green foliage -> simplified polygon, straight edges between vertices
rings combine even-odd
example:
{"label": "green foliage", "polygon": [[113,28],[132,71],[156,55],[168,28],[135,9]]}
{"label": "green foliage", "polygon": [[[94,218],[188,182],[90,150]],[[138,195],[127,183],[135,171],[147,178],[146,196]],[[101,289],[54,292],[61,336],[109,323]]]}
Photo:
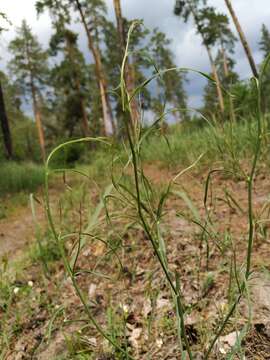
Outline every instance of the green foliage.
{"label": "green foliage", "polygon": [[261,39],[259,43],[260,47],[260,49],[263,53],[263,56],[266,57],[270,52],[270,34],[268,29],[265,24],[262,25],[261,34]]}
{"label": "green foliage", "polygon": [[[0,35],[2,31],[7,30],[5,26],[8,24],[11,25],[11,23],[8,18],[6,14],[5,13],[0,11]],[[1,24],[3,23],[4,25]]]}
{"label": "green foliage", "polygon": [[81,160],[86,151],[85,145],[81,144],[75,144],[68,147],[66,147],[60,150],[55,156],[52,162],[52,167],[69,168],[70,168],[74,167],[79,160]]}
{"label": "green foliage", "polygon": [[[270,89],[270,68],[268,63],[268,65],[265,74],[265,75],[262,81],[263,107],[265,111],[269,112],[270,108],[270,95],[269,97]],[[259,43],[260,47],[260,51],[261,50],[263,54],[263,57],[265,60],[270,53],[270,34],[268,29],[263,23],[261,33],[261,39]]]}
{"label": "green foliage", "polygon": [[[231,110],[230,105],[230,101],[229,96],[234,94],[235,98],[231,97],[232,101],[239,102],[240,97],[236,94],[234,88],[241,84],[239,81],[238,74],[234,70],[234,62],[231,57],[225,57],[224,49],[218,51],[217,58],[216,56],[215,62],[219,78],[224,89],[223,93],[225,106],[225,115],[227,118]],[[216,86],[210,81],[208,81],[203,93],[204,103],[202,111],[205,116],[211,118],[218,115],[219,109],[218,101],[216,93]],[[226,63],[228,74],[225,74],[224,70],[225,60]],[[227,92],[226,94],[225,89]]]}
{"label": "green foliage", "polygon": [[57,245],[52,237],[52,234],[49,232],[44,233],[40,234],[39,233],[40,239],[37,239],[37,243],[35,243],[33,247],[31,247],[29,255],[32,261],[36,263],[45,263],[48,267],[49,271],[50,269],[50,265],[55,262],[61,258],[59,250]]}
{"label": "green foliage", "polygon": [[203,7],[198,13],[197,19],[199,26],[198,30],[203,37],[204,43],[208,46],[212,46],[216,44],[221,44],[232,52],[236,39],[231,30],[229,24],[229,18],[224,14],[216,12],[215,7]]}
{"label": "green foliage", "polygon": [[48,58],[47,52],[43,50],[36,37],[32,33],[31,29],[28,25],[24,19],[17,31],[17,35],[15,39],[10,42],[9,50],[12,55],[12,58],[9,65],[11,71],[16,80],[16,86],[21,95],[27,96],[32,95],[33,87],[37,89],[41,90],[45,84],[46,78],[48,74],[47,58]]}
{"label": "green foliage", "polygon": [[[183,73],[178,72],[169,72],[165,74],[161,77],[157,78],[157,83],[158,87],[157,92],[157,96],[152,101],[154,104],[153,109],[157,114],[161,114],[164,110],[163,104],[169,103],[175,108],[182,109],[186,109],[186,94],[184,90],[183,83],[184,78]],[[161,32],[156,28],[154,30],[150,40],[150,46],[151,52],[150,54],[156,67],[159,71],[176,67],[173,61],[173,55],[169,47],[171,41],[167,38],[165,34]]]}
{"label": "green foliage", "polygon": [[256,100],[254,97],[254,90],[250,82],[248,81],[240,81],[236,83],[231,87],[231,93],[233,97],[234,104],[236,113],[239,119],[247,119],[251,116],[254,116],[254,114],[256,110]]}
{"label": "green foliage", "polygon": [[42,167],[31,163],[22,163],[10,162],[1,163],[0,191],[0,196],[3,196],[8,193],[12,193],[22,191],[32,191],[36,190],[39,186],[43,184],[44,178],[44,171]]}
{"label": "green foliage", "polygon": [[[50,43],[51,54],[55,56],[62,54],[64,58],[51,69],[50,82],[53,87],[54,92],[50,102],[50,111],[52,115],[56,113],[57,132],[56,136],[66,134],[68,138],[78,135],[83,135],[82,128],[82,124],[84,116],[90,117],[90,113],[86,110],[92,107],[92,96],[87,95],[91,92],[89,86],[93,81],[92,74],[86,66],[84,58],[77,45],[77,34],[69,30],[57,23],[55,28],[56,32],[52,37]],[[99,119],[102,114],[91,112],[92,119]],[[95,124],[92,124],[92,128],[95,128]]]}

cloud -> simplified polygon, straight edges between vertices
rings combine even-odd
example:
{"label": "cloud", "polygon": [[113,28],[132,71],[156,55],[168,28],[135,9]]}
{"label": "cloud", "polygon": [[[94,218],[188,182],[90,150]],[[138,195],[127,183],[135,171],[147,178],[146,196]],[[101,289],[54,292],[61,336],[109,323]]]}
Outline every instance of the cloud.
{"label": "cloud", "polygon": [[[138,18],[143,19],[146,27],[151,28],[158,27],[167,34],[172,41],[171,48],[175,56],[175,61],[177,66],[194,68],[203,71],[210,72],[210,67],[206,52],[201,44],[201,39],[196,33],[192,20],[186,24],[173,14],[174,0],[122,0],[122,8],[124,16],[130,19]],[[260,37],[261,23],[270,24],[270,13],[269,0],[234,0],[233,5],[245,33],[246,34],[256,62],[260,63],[262,59],[258,44]],[[30,25],[44,46],[47,46],[52,31],[48,13],[37,18],[34,5],[36,0],[11,0],[1,3],[1,10],[6,12],[15,27],[19,25],[24,17]],[[190,81],[186,86],[190,99],[190,103],[194,106],[201,104],[201,93],[206,81],[193,74],[189,76]],[[250,77],[251,73],[242,45],[238,42],[236,48],[235,56],[236,62],[236,69],[242,78],[246,78]],[[4,67],[9,58],[7,47],[8,43],[14,36],[14,28],[4,35],[4,40],[0,46],[2,61],[0,68]],[[87,47],[87,44],[82,27],[78,23],[73,26],[80,34],[80,45],[89,61],[90,57]],[[229,15],[224,0],[208,0],[209,5],[213,5],[220,11],[224,12]],[[114,21],[113,0],[106,0],[108,8],[108,17]],[[232,23],[232,28],[236,35],[234,24]]]}

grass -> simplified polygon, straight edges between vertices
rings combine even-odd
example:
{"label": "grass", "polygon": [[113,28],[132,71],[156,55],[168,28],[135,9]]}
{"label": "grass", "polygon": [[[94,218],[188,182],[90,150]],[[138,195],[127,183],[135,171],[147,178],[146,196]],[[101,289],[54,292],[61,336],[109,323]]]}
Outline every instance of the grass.
{"label": "grass", "polygon": [[[161,134],[160,130],[153,130],[148,138],[144,142],[141,152],[141,157],[145,163],[156,163],[163,168],[175,169],[176,165],[179,169],[187,167],[194,163],[202,155],[203,155],[197,165],[197,169],[208,169],[215,165],[224,164],[227,169],[234,169],[234,167],[239,165],[239,161],[245,160],[247,163],[252,159],[256,137],[255,133],[257,124],[255,118],[251,117],[249,118],[240,120],[233,125],[233,130],[230,123],[226,121],[223,126],[216,124],[212,126],[208,124],[201,126],[191,120],[170,126],[165,134]],[[120,146],[112,144],[111,148],[106,150],[97,150],[91,157],[91,165],[77,165],[78,169],[100,181],[110,181],[109,177],[113,155],[118,159],[117,164],[125,164],[127,160],[127,154],[124,148]],[[265,151],[263,159],[264,163],[269,161],[268,153]]]}
{"label": "grass", "polygon": [[167,135],[162,138],[159,133],[153,134],[144,145],[142,152],[143,158],[147,161],[159,161],[162,166],[168,167],[181,166],[186,167],[193,163],[202,154],[204,154],[198,165],[203,167],[207,167],[216,162],[232,162],[232,156],[229,152],[231,148],[237,156],[238,160],[244,159],[248,160],[252,157],[254,145],[254,131],[256,127],[256,121],[253,117],[245,120],[241,120],[233,125],[233,131],[230,123],[226,122],[223,126],[218,125],[212,126],[206,124],[202,127],[192,125],[188,121],[182,124],[174,125],[170,128]]}
{"label": "grass", "polygon": [[31,163],[22,163],[10,162],[6,162],[1,164],[0,188],[0,197],[11,193],[15,193],[23,191],[31,192],[35,190],[44,183],[44,171],[42,166]]}

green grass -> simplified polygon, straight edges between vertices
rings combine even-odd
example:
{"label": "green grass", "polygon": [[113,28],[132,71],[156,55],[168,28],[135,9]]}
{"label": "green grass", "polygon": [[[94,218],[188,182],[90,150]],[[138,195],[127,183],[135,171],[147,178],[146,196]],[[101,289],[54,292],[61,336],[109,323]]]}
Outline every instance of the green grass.
{"label": "green grass", "polygon": [[0,185],[0,196],[5,196],[6,194],[19,192],[22,191],[32,191],[36,190],[39,186],[43,184],[44,178],[44,171],[42,166],[31,163],[24,163],[8,162],[0,164],[1,168]]}
{"label": "green grass", "polygon": [[175,125],[170,128],[168,134],[161,138],[160,134],[152,135],[145,143],[143,149],[143,156],[146,161],[159,161],[161,165],[172,167],[176,165],[190,166],[201,154],[205,154],[200,161],[201,165],[209,166],[212,162],[220,161],[233,160],[231,155],[235,154],[238,160],[251,158],[254,150],[255,136],[254,137],[256,122],[252,119],[247,120],[235,123],[232,128],[230,123],[226,122],[223,128],[219,126],[212,127],[211,125],[206,125],[202,127],[197,126],[193,126],[187,122],[179,125]]}

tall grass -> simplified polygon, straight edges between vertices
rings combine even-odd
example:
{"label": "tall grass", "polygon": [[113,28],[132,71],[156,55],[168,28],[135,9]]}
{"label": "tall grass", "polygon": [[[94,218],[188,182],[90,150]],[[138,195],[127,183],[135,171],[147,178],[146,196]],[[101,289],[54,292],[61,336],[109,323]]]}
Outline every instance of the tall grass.
{"label": "tall grass", "polygon": [[34,191],[39,186],[44,183],[44,171],[43,167],[32,163],[23,163],[9,162],[5,162],[0,164],[0,196],[4,196],[5,194],[18,192],[23,191]]}
{"label": "tall grass", "polygon": [[213,163],[219,161],[232,161],[231,154],[228,153],[229,140],[230,146],[237,155],[237,159],[251,159],[256,141],[255,131],[257,124],[255,117],[250,117],[235,123],[233,127],[233,135],[230,122],[225,122],[223,125],[217,124],[212,127],[207,124],[201,127],[197,125],[193,126],[188,121],[183,124],[172,125],[165,137],[160,136],[157,132],[152,134],[145,143],[142,152],[143,158],[147,161],[159,161],[160,165],[167,167],[173,167],[177,165],[187,166],[193,163],[203,152],[204,156],[198,164],[203,167],[209,167]]}

